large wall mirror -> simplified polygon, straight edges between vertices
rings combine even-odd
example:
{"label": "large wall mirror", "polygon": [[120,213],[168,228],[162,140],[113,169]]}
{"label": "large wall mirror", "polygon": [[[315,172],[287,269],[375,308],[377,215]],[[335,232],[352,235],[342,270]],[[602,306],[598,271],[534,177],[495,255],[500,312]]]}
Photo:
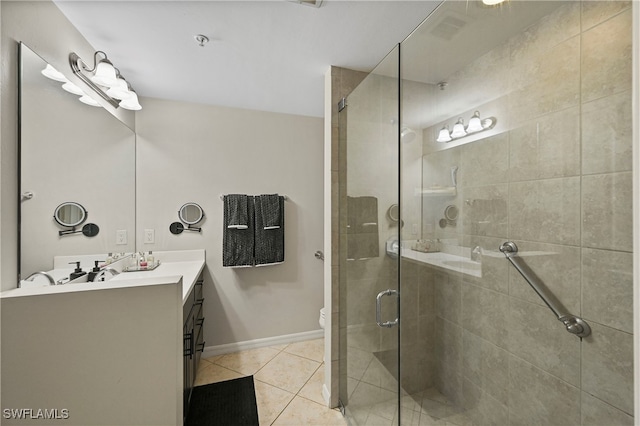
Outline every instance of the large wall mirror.
{"label": "large wall mirror", "polygon": [[[45,77],[41,72],[48,64],[26,45],[21,44],[20,119],[20,244],[20,276],[25,277],[36,271],[47,271],[53,269],[53,257],[57,255],[77,255],[135,251],[135,133],[102,107],[91,106],[79,101],[80,96],[62,90],[62,83]],[[59,233],[64,229],[54,217],[57,207],[66,203],[77,203],[87,211],[85,221],[98,225],[100,231],[96,236],[81,232]]]}

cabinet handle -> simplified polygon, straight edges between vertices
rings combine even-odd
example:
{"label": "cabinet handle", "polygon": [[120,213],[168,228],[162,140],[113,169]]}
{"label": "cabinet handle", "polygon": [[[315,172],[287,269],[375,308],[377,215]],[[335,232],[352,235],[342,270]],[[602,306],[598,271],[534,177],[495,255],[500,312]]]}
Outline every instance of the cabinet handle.
{"label": "cabinet handle", "polygon": [[190,358],[193,356],[194,352],[194,341],[193,337],[194,333],[193,330],[189,333],[184,335],[184,344],[183,352],[184,356],[189,356]]}

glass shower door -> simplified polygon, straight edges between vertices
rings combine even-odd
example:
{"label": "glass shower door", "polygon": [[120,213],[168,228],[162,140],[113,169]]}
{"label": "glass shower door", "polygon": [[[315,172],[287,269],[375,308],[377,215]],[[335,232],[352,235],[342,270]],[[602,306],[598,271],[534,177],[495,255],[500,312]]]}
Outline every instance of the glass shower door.
{"label": "glass shower door", "polygon": [[345,108],[340,112],[340,167],[341,173],[340,208],[340,385],[339,397],[349,423],[353,425],[376,424],[398,422],[399,392],[399,370],[398,355],[399,333],[399,184],[399,123],[398,48],[395,48],[359,85],[348,97]]}

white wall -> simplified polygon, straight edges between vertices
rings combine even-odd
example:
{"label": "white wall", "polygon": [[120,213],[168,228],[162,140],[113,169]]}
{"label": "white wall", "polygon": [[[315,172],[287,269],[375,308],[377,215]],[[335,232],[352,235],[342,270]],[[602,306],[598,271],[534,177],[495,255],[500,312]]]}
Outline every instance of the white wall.
{"label": "white wall", "polygon": [[[141,100],[143,108],[136,116],[137,140],[137,229],[138,250],[174,250],[204,248],[207,254],[205,277],[205,339],[207,347],[320,329],[318,323],[319,310],[323,304],[323,263],[314,257],[314,251],[323,249],[323,119],[317,118],[201,105],[145,98]],[[218,196],[231,193],[259,194],[278,193],[290,197],[285,204],[285,263],[280,265],[240,269],[223,268],[221,255],[223,202]],[[185,202],[195,202],[202,206],[206,216],[202,225],[202,233],[190,232],[174,235],[169,232],[169,224],[178,220],[177,211]],[[155,229],[155,244],[142,244],[144,229]]]}

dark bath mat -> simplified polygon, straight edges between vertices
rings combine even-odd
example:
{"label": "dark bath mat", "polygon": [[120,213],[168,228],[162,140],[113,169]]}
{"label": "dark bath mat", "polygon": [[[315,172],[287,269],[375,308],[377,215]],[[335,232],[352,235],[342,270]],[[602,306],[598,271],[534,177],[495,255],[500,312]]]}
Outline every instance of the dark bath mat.
{"label": "dark bath mat", "polygon": [[241,378],[201,386],[193,387],[190,406],[185,426],[208,426],[223,425],[227,426],[245,425],[258,426],[258,415],[253,377],[249,376]]}

